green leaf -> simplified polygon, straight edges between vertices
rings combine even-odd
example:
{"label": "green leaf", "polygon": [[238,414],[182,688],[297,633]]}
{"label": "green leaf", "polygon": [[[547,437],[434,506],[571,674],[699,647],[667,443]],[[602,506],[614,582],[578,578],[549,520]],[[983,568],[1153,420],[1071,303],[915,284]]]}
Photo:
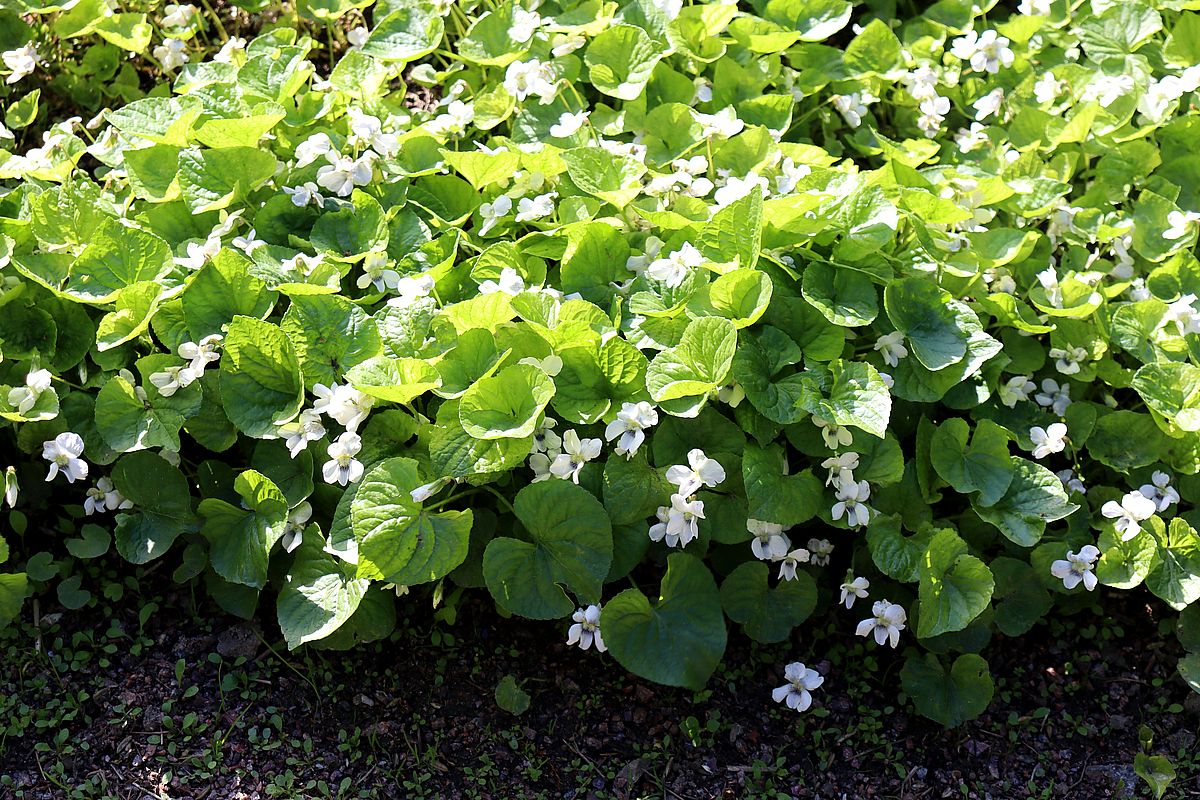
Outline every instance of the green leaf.
{"label": "green leaf", "polygon": [[[171,251],[166,242],[153,234],[111,221],[103,224],[93,233],[87,246],[73,263],[66,291],[80,302],[93,303],[112,303],[120,291],[127,287],[163,280],[173,267]],[[153,294],[157,296],[161,289],[156,286]]]}
{"label": "green leaf", "polygon": [[25,128],[33,122],[37,116],[40,96],[40,89],[35,89],[7,107],[5,115],[5,123],[8,128],[18,130]]}
{"label": "green leaf", "polygon": [[742,471],[748,505],[748,518],[777,523],[787,528],[803,523],[816,516],[824,501],[822,483],[808,470],[792,475],[785,474],[786,458],[782,447],[778,445],[764,447],[749,444],[743,451]]}
{"label": "green leaf", "polygon": [[504,710],[515,715],[520,715],[527,711],[531,700],[530,695],[519,686],[514,676],[506,674],[498,683],[495,689],[494,695],[497,705]]}
{"label": "green leaf", "polygon": [[960,418],[952,418],[939,425],[933,436],[930,451],[931,462],[938,475],[960,493],[967,494],[978,491],[980,504],[986,507],[994,504],[1003,497],[1012,482],[1014,473],[1008,447],[1009,433],[991,420],[983,419],[977,424],[968,448],[967,441],[970,428],[967,422]]}
{"label": "green leaf", "polygon": [[1088,454],[1097,461],[1125,474],[1133,469],[1151,465],[1162,459],[1165,446],[1165,437],[1150,415],[1124,410],[1119,410],[1099,418],[1086,443]]}
{"label": "green leaf", "polygon": [[931,539],[919,569],[919,617],[917,635],[922,639],[964,629],[969,623],[989,606],[994,587],[994,579],[988,567],[981,561],[967,552],[967,545],[953,530],[945,529],[935,532]]}
{"label": "green leaf", "polygon": [[927,652],[923,657],[910,655],[901,671],[901,683],[904,691],[911,699],[920,714],[949,728],[956,727],[981,715],[990,703],[994,692],[994,686],[986,660],[975,654],[959,655],[948,673],[936,655]]}
{"label": "green leaf", "polygon": [[719,317],[706,317],[695,320],[688,325],[679,344],[663,351],[651,362],[647,370],[646,383],[651,396],[657,402],[706,394],[724,383],[731,367],[737,340],[737,332],[733,323]]}
{"label": "green leaf", "polygon": [[1158,545],[1156,562],[1145,578],[1147,588],[1177,610],[1181,610],[1200,599],[1200,535],[1182,518],[1173,518],[1167,528],[1155,516],[1149,523],[1150,531]]}
{"label": "green leaf", "polygon": [[689,299],[687,306],[689,313],[695,317],[718,316],[731,320],[738,329],[746,328],[759,320],[766,311],[771,299],[772,283],[766,274],[753,269],[738,269],[719,276],[715,281],[704,286]]}
{"label": "green leaf", "polygon": [[1156,363],[1143,365],[1133,376],[1132,388],[1139,394],[1148,407],[1178,429],[1189,432],[1200,431],[1200,368],[1186,363]]}
{"label": "green leaf", "polygon": [[741,564],[725,579],[720,588],[722,606],[730,619],[742,625],[746,634],[756,641],[769,644],[786,640],[794,628],[804,622],[816,607],[817,593],[815,582],[806,572],[797,572],[795,580],[782,580],[772,588],[770,584],[770,567],[759,560]]}
{"label": "green leaf", "polygon": [[346,380],[361,392],[388,402],[407,404],[429,391],[439,388],[443,383],[436,367],[419,358],[392,358],[385,356],[376,356],[356,365],[345,373]]}
{"label": "green leaf", "polygon": [[673,490],[671,484],[667,483],[661,473],[650,466],[646,459],[644,447],[631,460],[613,453],[606,461],[603,476],[603,501],[613,525],[626,525],[643,522],[654,515],[658,507],[669,504],[669,497]]}
{"label": "green leaf", "polygon": [[643,29],[632,25],[616,24],[605,28],[593,38],[585,53],[584,60],[589,70],[589,79],[595,89],[606,95],[627,101],[635,100],[640,96],[649,81],[654,68],[662,56],[661,51]]}
{"label": "green leaf", "polygon": [[377,328],[369,316],[357,305],[345,298],[332,295],[300,295],[292,298],[290,305],[279,326],[294,348],[307,388],[319,383],[329,385],[339,381],[344,371],[375,356],[383,348]]}
{"label": "green leaf", "polygon": [[961,361],[966,356],[970,321],[974,320],[974,328],[979,329],[978,320],[966,306],[952,299],[951,295],[929,280],[915,277],[890,282],[885,290],[885,307],[892,324],[904,334],[915,358],[928,369],[935,372]]}
{"label": "green leaf", "polygon": [[412,499],[411,492],[423,484],[416,461],[408,458],[389,458],[369,468],[354,495],[350,510],[351,525],[358,544],[358,576],[403,585],[426,583],[442,578],[463,562],[467,555],[472,516],[472,511],[450,511],[434,514],[423,511],[422,504]]}
{"label": "green leaf", "polygon": [[265,318],[273,308],[277,294],[249,272],[250,261],[231,249],[223,249],[199,270],[181,296],[183,314],[192,342],[221,331],[238,315],[260,319]]}
{"label": "green leaf", "polygon": [[528,364],[517,364],[504,368],[493,376],[482,378],[474,383],[460,398],[459,417],[464,430],[470,435],[480,439],[525,438],[532,435],[537,425],[537,420],[555,394],[554,382],[539,368]]}
{"label": "green leaf", "polygon": [[884,574],[901,582],[912,583],[919,580],[922,563],[935,529],[927,526],[914,536],[907,537],[902,534],[899,516],[879,514],[872,518],[867,529],[867,541],[873,562]]}
{"label": "green leaf", "polygon": [[1069,502],[1065,489],[1055,474],[1045,467],[1022,458],[1013,458],[1013,479],[1002,497],[991,506],[983,507],[972,501],[976,512],[981,518],[997,527],[1009,539],[1022,547],[1031,547],[1039,541],[1045,530],[1046,524],[1063,518],[1074,512],[1079,507]]}
{"label": "green leaf", "polygon": [[141,451],[124,456],[116,462],[111,475],[115,488],[136,507],[138,513],[118,514],[113,536],[117,551],[126,560],[135,564],[146,563],[165,554],[179,535],[193,528],[194,518],[189,484],[182,472],[155,453]]}
{"label": "green leaf", "polygon": [[597,349],[594,344],[566,348],[558,352],[564,364],[554,381],[557,388],[553,400],[555,411],[567,421],[578,424],[590,424],[620,408],[622,404],[646,399],[646,383],[647,361],[642,353],[620,337],[612,337]]}
{"label": "green leaf", "polygon": [[386,251],[389,239],[389,230],[384,212],[378,201],[361,190],[355,189],[350,198],[352,206],[330,213],[323,214],[314,224],[309,237],[310,242],[319,252],[327,254],[337,260],[356,260],[368,253]]}
{"label": "green leaf", "polygon": [[270,479],[254,470],[248,470],[239,474],[234,483],[234,489],[241,499],[241,506],[235,506],[219,498],[208,498],[201,501],[199,511],[205,520],[201,532],[210,544],[210,562],[216,573],[229,582],[257,589],[265,588],[268,576],[268,561],[270,552],[285,530],[288,512],[287,498]]}
{"label": "green leaf", "polygon": [[327,637],[348,621],[358,608],[369,586],[369,580],[355,578],[352,568],[324,551],[320,530],[315,526],[308,527],[280,589],[277,604],[277,620],[290,650],[302,644]]}
{"label": "green leaf", "polygon": [[884,20],[876,17],[846,46],[843,56],[843,63],[850,74],[856,76],[875,74],[884,75],[902,64],[903,56],[900,42]]}
{"label": "green leaf", "polygon": [[[763,199],[761,193],[755,191],[717,211],[702,229],[697,243],[705,258],[717,264],[726,264],[748,269],[754,268],[758,262],[763,226]],[[770,294],[768,289],[764,304],[770,300]],[[762,289],[756,293],[761,297]]]}
{"label": "green leaf", "polygon": [[990,563],[989,567],[995,579],[996,587],[993,599],[995,606],[995,622],[998,629],[1007,636],[1015,637],[1027,633],[1051,609],[1053,602],[1050,594],[1040,580],[1035,568],[1025,561],[1001,556]]}
{"label": "green leaf", "polygon": [[562,152],[561,159],[572,182],[586,193],[610,203],[619,209],[623,209],[642,192],[640,179],[646,170],[645,165],[631,156],[613,154],[600,147],[582,147]]}
{"label": "green leaf", "polygon": [[224,209],[236,201],[241,200],[272,177],[275,172],[277,161],[270,152],[253,147],[228,147],[219,149],[204,149],[190,148],[180,151],[178,177],[183,197],[191,211],[195,213]]}
{"label": "green leaf", "polygon": [[829,322],[842,327],[868,326],[878,315],[877,292],[873,283],[866,275],[851,268],[834,266],[820,262],[811,262],[805,268],[802,279],[802,291],[804,299],[819,311]]}
{"label": "green leaf", "polygon": [[806,380],[799,374],[781,375],[785,368],[800,361],[802,356],[801,350],[785,333],[771,326],[765,326],[743,335],[732,362],[732,376],[743,389],[747,398],[757,411],[769,420],[784,425],[792,424],[804,418],[808,412],[798,406],[798,402],[806,390]]}
{"label": "green leaf", "polygon": [[887,386],[875,368],[866,362],[856,362],[837,359],[829,364],[830,382],[828,399],[806,392],[799,400],[801,407],[833,425],[857,427],[879,438],[884,437],[890,417],[892,405],[891,396]]}
{"label": "green leaf", "polygon": [[274,433],[277,426],[295,416],[303,403],[304,389],[299,360],[292,342],[284,332],[275,325],[245,316],[236,316],[229,326],[223,355],[220,361],[220,390],[224,407],[229,418],[239,430],[255,438]]}
{"label": "green leaf", "polygon": [[509,612],[533,619],[553,619],[568,616],[576,606],[564,593],[564,587],[574,593],[583,604],[598,602],[612,558],[613,547],[611,525],[603,506],[587,491],[567,481],[552,480],[529,485],[518,493],[513,504],[517,518],[527,531],[528,539],[497,537],[489,543],[484,554],[483,571],[488,588],[497,604]]}
{"label": "green leaf", "polygon": [[403,4],[379,21],[371,32],[362,50],[365,54],[385,62],[400,62],[401,65],[419,59],[435,50],[444,36],[444,21],[431,4],[417,2],[410,4]]}
{"label": "green leaf", "polygon": [[0,627],[6,626],[18,617],[28,588],[26,572],[16,573],[0,574]]}
{"label": "green leaf", "polygon": [[724,652],[727,636],[721,605],[721,596],[709,571],[699,559],[686,553],[672,553],[668,558],[666,572],[662,580],[657,599],[653,604],[639,589],[626,589],[608,602],[603,608],[600,625],[608,650],[620,664],[633,673],[658,683],[701,691],[716,668]]}

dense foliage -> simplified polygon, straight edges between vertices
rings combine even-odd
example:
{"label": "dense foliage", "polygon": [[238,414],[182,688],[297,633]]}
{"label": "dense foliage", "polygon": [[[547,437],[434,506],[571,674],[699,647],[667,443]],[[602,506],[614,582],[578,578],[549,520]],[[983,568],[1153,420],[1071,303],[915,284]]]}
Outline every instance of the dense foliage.
{"label": "dense foliage", "polygon": [[[1016,10],[945,0],[899,22],[892,4],[840,0],[448,2],[309,0],[276,21],[188,6],[116,11],[103,0],[81,0],[0,16],[11,97],[0,203],[0,390],[10,572],[0,576],[0,622],[16,617],[27,595],[51,586],[68,609],[91,599],[77,562],[115,552],[134,565],[163,560],[235,615],[272,607],[289,646],[346,647],[391,633],[399,594],[453,604],[465,589],[488,591],[501,613],[560,623],[570,643],[607,652],[632,673],[700,690],[723,657],[729,622],[760,642],[786,642],[817,608],[878,645],[906,648],[901,687],[923,713],[949,726],[981,713],[993,691],[983,648],[1118,590],[1142,585],[1178,611],[1200,599],[1200,521],[1188,498],[1200,489],[1200,263],[1195,255],[1200,208],[1200,16],[1193,1],[1024,0]],[[775,699],[806,710],[825,676],[791,663]],[[1183,614],[1180,638],[1200,652],[1196,606]],[[1180,673],[1200,690],[1200,655],[1190,655]],[[247,43],[239,27],[265,24]]]}

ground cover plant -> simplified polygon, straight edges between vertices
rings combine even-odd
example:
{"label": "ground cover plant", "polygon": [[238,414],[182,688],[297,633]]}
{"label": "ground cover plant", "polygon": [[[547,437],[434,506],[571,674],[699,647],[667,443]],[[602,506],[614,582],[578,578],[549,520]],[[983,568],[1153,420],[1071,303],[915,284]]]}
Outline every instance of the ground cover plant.
{"label": "ground cover plant", "polygon": [[[290,647],[345,648],[391,634],[398,594],[416,594],[452,614],[465,592],[487,593],[500,613],[560,627],[567,642],[651,681],[701,690],[722,659],[730,624],[762,643],[789,641],[818,608],[878,647],[905,649],[897,687],[929,718],[953,726],[982,714],[994,693],[986,649],[1112,592],[1143,586],[1180,614],[1181,678],[1200,689],[1200,523],[1188,498],[1200,487],[1200,265],[1197,261],[1200,19],[1190,3],[1024,1],[1015,8],[944,1],[923,9],[843,2],[412,3],[304,3],[280,19],[188,6],[115,11],[101,2],[7,13],[8,132],[1,203],[0,416],[4,418],[7,574],[0,575],[0,620],[18,616],[27,597],[50,589],[68,610],[94,601],[79,562],[101,558],[162,564],[237,616],[273,615]],[[826,674],[797,662],[781,665],[774,699],[802,713],[821,700]]]}

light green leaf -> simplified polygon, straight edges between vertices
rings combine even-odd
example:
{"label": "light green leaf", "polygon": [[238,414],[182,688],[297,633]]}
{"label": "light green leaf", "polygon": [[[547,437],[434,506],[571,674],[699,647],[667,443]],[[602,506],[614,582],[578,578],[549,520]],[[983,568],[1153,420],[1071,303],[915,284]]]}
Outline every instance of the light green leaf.
{"label": "light green leaf", "polygon": [[1012,480],[1002,497],[990,506],[984,507],[971,500],[976,512],[984,520],[994,525],[1010,540],[1023,547],[1031,547],[1039,541],[1048,523],[1064,518],[1074,512],[1079,506],[1070,503],[1062,483],[1055,474],[1045,467],[1022,458],[1012,458]]}
{"label": "light green leaf", "polygon": [[952,529],[942,529],[933,534],[919,569],[919,619],[916,634],[923,639],[963,629],[989,606],[994,587],[994,579],[988,567],[981,561],[967,552],[967,545]]}
{"label": "light green leaf", "polygon": [[325,638],[342,626],[357,610],[369,585],[369,580],[354,578],[352,569],[323,550],[323,542],[319,528],[314,525],[306,530],[279,592],[277,604],[277,620],[290,650],[305,643]]}
{"label": "light green leaf", "polygon": [[729,321],[715,316],[695,320],[688,325],[679,344],[660,353],[648,366],[646,381],[651,397],[657,402],[698,395],[706,394],[724,383],[731,367],[737,340],[737,328]]}
{"label": "light green leaf", "polygon": [[584,60],[589,69],[589,81],[601,93],[627,101],[635,100],[641,95],[656,65],[662,56],[661,51],[643,29],[632,25],[618,24],[606,28],[592,39],[585,53]]}
{"label": "light green leaf", "polygon": [[527,364],[516,364],[475,382],[460,398],[459,417],[464,430],[472,436],[482,439],[494,439],[505,438],[520,439],[532,436],[539,417],[555,394],[555,384],[540,368]]}
{"label": "light green leaf", "polygon": [[277,426],[295,416],[303,403],[304,389],[299,360],[291,340],[275,325],[245,316],[236,316],[229,326],[223,355],[220,361],[220,390],[224,407],[229,418],[240,431],[257,438],[273,432]]}

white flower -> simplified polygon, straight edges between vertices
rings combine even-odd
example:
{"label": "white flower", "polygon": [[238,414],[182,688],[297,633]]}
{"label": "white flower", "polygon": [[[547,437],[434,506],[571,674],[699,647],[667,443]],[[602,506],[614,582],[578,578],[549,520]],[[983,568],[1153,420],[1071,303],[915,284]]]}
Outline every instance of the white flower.
{"label": "white flower", "polygon": [[588,119],[590,112],[584,110],[575,113],[567,112],[563,112],[559,117],[558,122],[549,128],[549,134],[554,137],[561,138],[566,138],[572,136],[581,129]]}
{"label": "white flower", "polygon": [[514,269],[510,267],[503,267],[498,281],[487,279],[480,283],[478,289],[480,294],[489,294],[500,292],[513,296],[525,291],[526,285],[520,274]]}
{"label": "white flower", "polygon": [[900,331],[893,331],[879,337],[874,345],[874,349],[882,354],[884,362],[891,367],[898,366],[899,360],[907,356],[908,352],[903,344],[904,334]]}
{"label": "white flower", "polygon": [[1164,513],[1170,506],[1179,502],[1181,498],[1177,490],[1170,485],[1170,475],[1162,471],[1155,471],[1152,475],[1152,483],[1140,486],[1139,493],[1146,497],[1154,502],[1158,511]]}
{"label": "white flower", "polygon": [[747,519],[747,530],[755,537],[751,542],[752,553],[760,560],[773,561],[782,559],[786,557],[791,547],[791,542],[784,532],[781,524],[753,519]]}
{"label": "white flower", "polygon": [[835,95],[830,99],[838,112],[853,129],[859,127],[868,112],[867,104],[859,93],[854,93],[847,95]]}
{"label": "white flower", "polygon": [[1126,494],[1119,503],[1115,501],[1108,501],[1101,507],[1101,512],[1104,517],[1115,520],[1114,527],[1121,535],[1123,541],[1134,538],[1141,531],[1140,522],[1149,519],[1158,510],[1155,500],[1148,498],[1140,492],[1134,491]]}
{"label": "white flower", "polygon": [[792,193],[799,182],[811,173],[811,168],[806,164],[796,165],[791,157],[785,157],[780,165],[780,174],[775,177],[775,194],[780,195],[787,195]]}
{"label": "white flower", "polygon": [[165,71],[172,71],[182,66],[190,61],[190,57],[186,51],[186,43],[182,40],[175,38],[167,38],[163,43],[153,49],[153,55]]}
{"label": "white flower", "polygon": [[1017,7],[1019,13],[1029,16],[1049,16],[1052,9],[1052,0],[1021,0]]}
{"label": "white flower", "polygon": [[977,99],[972,105],[976,112],[974,119],[978,122],[983,122],[989,117],[997,114],[1004,100],[1004,94],[1003,89],[997,88]]}
{"label": "white flower", "polygon": [[[294,154],[296,159],[296,167],[301,168],[313,163],[321,157],[334,150],[334,144],[326,133],[320,132],[312,135],[296,146]],[[304,205],[302,202],[296,205]]]}
{"label": "white flower", "polygon": [[15,508],[19,493],[19,487],[14,468],[10,466],[5,472],[3,502],[11,508]]}
{"label": "white flower", "polygon": [[1030,429],[1029,436],[1034,445],[1032,452],[1033,458],[1040,459],[1054,453],[1062,452],[1066,445],[1067,426],[1062,423],[1052,423],[1047,429],[1036,425]]}
{"label": "white flower", "polygon": [[505,90],[517,100],[522,101],[531,95],[537,96],[541,104],[549,104],[557,94],[557,85],[553,65],[548,63],[544,64],[535,58],[527,62],[515,61],[507,67],[503,84]]}
{"label": "white flower", "polygon": [[928,64],[923,64],[918,68],[900,77],[905,86],[911,97],[919,101],[937,97],[939,80],[937,72]]}
{"label": "white flower", "polygon": [[667,480],[679,488],[679,493],[685,497],[695,493],[703,486],[715,487],[726,479],[725,469],[716,461],[707,457],[702,450],[692,449],[687,455],[688,465],[676,465],[669,467],[666,473]]}
{"label": "white flower", "polygon": [[483,221],[478,231],[479,236],[484,235],[504,217],[511,213],[513,206],[513,200],[506,195],[500,195],[493,201],[489,203],[483,203],[478,210]]}
{"label": "white flower", "polygon": [[196,379],[195,373],[186,365],[167,367],[165,370],[154,373],[149,376],[148,380],[163,397],[171,397],[180,389],[191,385]]}
{"label": "white flower", "polygon": [[1174,323],[1180,336],[1195,333],[1200,333],[1200,313],[1194,305],[1198,297],[1194,294],[1188,293],[1183,295],[1177,300],[1170,303],[1160,323],[1162,325]]}
{"label": "white flower", "polygon": [[44,62],[33,43],[28,43],[24,47],[3,52],[0,56],[5,66],[11,73],[6,80],[6,84],[15,84],[35,71],[38,65]]}
{"label": "white flower", "polygon": [[431,497],[439,492],[452,481],[449,477],[444,477],[420,486],[410,492],[410,496],[413,502],[418,503],[423,503]]}
{"label": "white flower", "polygon": [[1061,386],[1055,380],[1049,378],[1042,380],[1042,391],[1033,396],[1036,402],[1043,407],[1050,407],[1057,415],[1062,416],[1067,408],[1071,403],[1069,385],[1064,382]]}
{"label": "white flower", "polygon": [[247,40],[242,37],[230,37],[212,58],[214,62],[230,64],[234,62],[234,53],[240,51],[244,51],[247,45]]}
{"label": "white flower", "polygon": [[1055,367],[1061,374],[1068,375],[1076,374],[1080,372],[1082,362],[1089,360],[1089,353],[1084,347],[1070,347],[1063,348],[1050,348],[1048,354],[1050,358],[1056,359]]}
{"label": "white flower", "polygon": [[34,407],[42,394],[50,390],[53,376],[47,369],[37,369],[27,373],[24,386],[12,388],[7,397],[9,405],[13,406],[19,414],[24,415]]}
{"label": "white flower", "polygon": [[756,191],[760,192],[765,198],[769,191],[770,183],[766,178],[752,173],[745,178],[728,177],[723,185],[714,193],[713,199],[717,208],[723,208]]}
{"label": "white flower", "polygon": [[396,270],[388,268],[390,262],[385,252],[375,251],[367,254],[362,263],[363,274],[358,277],[356,284],[361,289],[365,289],[369,286],[373,286],[377,292],[385,292],[398,286],[400,275]]}
{"label": "white flower", "polygon": [[647,271],[649,275],[657,280],[664,282],[667,287],[672,288],[678,287],[688,275],[692,269],[699,267],[703,262],[703,257],[699,250],[689,243],[685,242],[681,247],[662,258],[658,258],[649,264]]}
{"label": "white flower", "polygon": [[852,580],[842,583],[841,586],[840,602],[845,605],[846,609],[851,609],[856,600],[868,597],[868,591],[870,584],[869,580],[863,577],[854,577]]}
{"label": "white flower", "polygon": [[313,409],[304,409],[296,419],[278,426],[277,433],[280,437],[284,438],[291,457],[295,458],[301,451],[305,450],[309,442],[317,441],[325,436],[326,430],[322,424],[319,412]]}
{"label": "white flower", "polygon": [[559,454],[562,444],[562,438],[552,430],[558,423],[554,419],[546,417],[533,435],[533,442],[532,449],[535,454],[545,452],[554,455]]}
{"label": "white flower", "polygon": [[872,607],[873,617],[860,622],[856,630],[856,635],[866,637],[873,633],[877,644],[881,645],[889,641],[892,648],[898,647],[900,631],[905,628],[906,618],[906,612],[900,605],[891,603],[886,600],[875,601]]}
{"label": "white flower", "polygon": [[434,289],[435,283],[432,277],[428,275],[420,275],[415,277],[411,276],[401,277],[393,288],[398,295],[388,300],[387,305],[396,308],[408,308],[418,301],[430,295]]}
{"label": "white flower", "polygon": [[310,502],[303,501],[289,512],[284,531],[280,539],[280,544],[284,551],[290,553],[299,547],[302,542],[304,529],[311,518],[313,512]]}
{"label": "white flower", "polygon": [[736,111],[732,106],[728,106],[714,114],[707,114],[695,111],[692,112],[694,119],[702,125],[701,138],[705,139],[715,136],[722,136],[727,138],[735,136],[744,129],[745,123],[737,116]]}
{"label": "white flower", "polygon": [[997,73],[1001,67],[1010,68],[1014,61],[1014,53],[1009,47],[1009,39],[998,35],[996,31],[989,29],[981,35],[972,30],[962,37],[955,39],[952,43],[951,54],[963,60],[969,61],[972,69],[977,72]]}
{"label": "white flower", "polygon": [[948,98],[940,96],[934,96],[922,100],[919,105],[920,115],[917,122],[918,128],[929,138],[933,138],[939,131],[941,126],[950,110],[950,102]]}
{"label": "white flower", "polygon": [[531,39],[542,24],[542,17],[536,12],[526,10],[518,5],[513,8],[512,15],[512,22],[509,27],[507,33],[515,42],[524,43]]}
{"label": "white flower", "polygon": [[847,447],[853,444],[853,435],[847,428],[829,423],[815,415],[811,415],[811,421],[820,431],[826,446],[832,450],[836,450],[840,447]]}
{"label": "white flower", "polygon": [[580,608],[572,615],[573,625],[569,628],[567,645],[576,645],[582,650],[587,650],[594,644],[597,652],[605,652],[607,648],[602,639],[599,625],[601,613],[601,605],[590,605],[585,608]]}
{"label": "white flower", "polygon": [[361,451],[361,438],[354,432],[348,431],[343,433],[327,447],[327,453],[331,459],[323,465],[322,475],[325,481],[330,484],[337,483],[344,486],[357,481],[362,477],[364,470],[364,465],[354,457]]}
{"label": "white flower", "polygon": [[998,395],[1001,403],[1010,408],[1014,408],[1020,402],[1027,400],[1036,389],[1036,385],[1028,376],[1014,376],[998,387]]}
{"label": "white flower", "polygon": [[1086,488],[1080,476],[1070,469],[1066,469],[1057,472],[1056,475],[1062,483],[1065,489],[1069,492],[1082,494],[1086,493]]}
{"label": "white flower", "polygon": [[361,48],[367,41],[369,37],[369,30],[364,26],[357,26],[346,33],[347,40],[353,48]]}
{"label": "white flower", "polygon": [[1036,101],[1040,104],[1045,104],[1053,102],[1058,97],[1061,92],[1063,87],[1063,83],[1055,78],[1051,72],[1046,72],[1042,76],[1034,85],[1034,94]]}
{"label": "white flower", "polygon": [[377,117],[366,114],[352,107],[348,109],[349,130],[354,138],[366,144],[380,156],[386,158],[393,158],[399,150],[399,140],[396,134],[386,133],[383,129],[382,123]]}
{"label": "white flower", "polygon": [[374,402],[374,398],[359,391],[349,384],[334,384],[328,387],[322,384],[316,384],[312,390],[318,399],[314,402],[314,412],[328,416],[345,427],[347,431],[354,432],[365,419]]}
{"label": "white flower", "polygon": [[985,126],[978,122],[972,122],[969,128],[960,128],[954,137],[956,145],[961,153],[968,153],[973,151],[988,141]]}
{"label": "white flower", "polygon": [[1167,220],[1170,227],[1163,232],[1163,237],[1172,240],[1181,239],[1187,235],[1190,227],[1200,221],[1200,212],[1195,212],[1174,210],[1168,213]]}
{"label": "white flower", "polygon": [[823,566],[828,565],[830,556],[834,548],[833,544],[829,541],[825,539],[810,538],[807,544],[807,548],[811,554],[811,563],[817,566]]}
{"label": "white flower", "polygon": [[288,195],[294,205],[298,207],[304,207],[312,203],[318,206],[323,205],[324,199],[320,193],[320,188],[313,182],[309,181],[299,186],[293,187],[283,187],[282,191]]}
{"label": "white flower", "polygon": [[318,169],[316,182],[321,187],[333,192],[340,197],[347,197],[352,193],[355,187],[369,184],[374,174],[374,161],[377,157],[375,153],[369,151],[356,159],[339,155],[332,151],[326,154],[326,159],[329,163]]}
{"label": "white flower", "polygon": [[43,458],[50,463],[46,481],[51,481],[61,471],[69,483],[86,478],[88,474],[89,466],[81,457],[84,450],[84,442],[81,436],[72,432],[59,433],[56,439],[43,442]]}
{"label": "white flower", "polygon": [[107,511],[132,508],[133,504],[121,495],[109,477],[103,476],[96,483],[94,487],[88,490],[84,503],[85,514],[90,515]]}
{"label": "white flower", "polygon": [[447,104],[444,112],[440,114],[426,126],[434,133],[445,134],[462,134],[475,118],[475,108],[473,103],[464,102],[456,99]]}
{"label": "white flower", "polygon": [[824,460],[821,466],[829,471],[828,477],[825,485],[837,488],[844,484],[853,482],[853,470],[858,468],[860,457],[858,453],[849,451]]}
{"label": "white flower", "polygon": [[551,474],[558,478],[565,480],[569,479],[578,485],[579,479],[579,474],[586,463],[598,457],[602,449],[602,441],[597,438],[580,439],[575,430],[568,430],[562,437],[563,452],[556,456],[549,467]]}
{"label": "white flower", "polygon": [[168,4],[163,8],[164,14],[162,21],[163,27],[170,28],[180,28],[187,27],[198,11],[195,7],[190,5]]}
{"label": "white flower", "polygon": [[867,525],[870,520],[871,509],[865,505],[870,495],[870,488],[867,481],[860,481],[856,483],[852,481],[840,485],[835,495],[837,500],[831,510],[832,519],[836,521],[845,516],[847,524],[853,527],[859,527]]}
{"label": "white flower", "polygon": [[787,553],[780,561],[779,580],[796,580],[798,564],[809,562],[811,556],[810,552],[803,548],[796,548]]}
{"label": "white flower", "polygon": [[249,256],[258,248],[266,245],[267,241],[257,238],[256,229],[251,228],[245,236],[237,236],[233,238],[232,243],[233,246]]}
{"label": "white flower", "polygon": [[586,43],[586,39],[583,35],[577,34],[555,33],[551,40],[552,47],[551,54],[556,58],[567,55],[583,47]]}
{"label": "white flower", "polygon": [[776,702],[783,702],[791,709],[801,712],[805,711],[811,706],[812,698],[810,693],[818,688],[823,684],[824,678],[814,670],[807,668],[803,663],[795,662],[785,666],[785,674],[786,684],[772,690],[772,699]]}
{"label": "white flower", "polygon": [[533,198],[521,198],[517,205],[517,213],[514,219],[517,223],[534,221],[553,215],[555,210],[554,200],[557,196],[557,192],[551,192],[540,194]]}
{"label": "white flower", "polygon": [[1051,572],[1054,577],[1062,580],[1065,588],[1069,590],[1074,588],[1082,582],[1087,591],[1093,591],[1097,584],[1097,577],[1093,571],[1096,561],[1100,555],[1100,551],[1094,546],[1089,544],[1084,546],[1078,553],[1068,551],[1065,560],[1055,560],[1051,566]]}
{"label": "white flower", "polygon": [[658,412],[649,402],[642,401],[638,403],[624,403],[615,420],[609,423],[605,431],[605,440],[610,441],[619,437],[619,441],[614,451],[631,459],[645,439],[644,431],[658,423]]}
{"label": "white flower", "polygon": [[547,454],[536,452],[530,455],[528,463],[529,468],[533,471],[534,475],[531,482],[535,483],[547,480],[554,477],[550,471],[551,459]]}
{"label": "white flower", "polygon": [[177,352],[180,357],[189,361],[188,368],[197,379],[202,375],[208,365],[218,360],[221,356],[217,351],[223,341],[223,334],[212,334],[202,338],[199,342],[184,342],[178,347]]}
{"label": "white flower", "polygon": [[1098,73],[1080,94],[1080,100],[1085,102],[1096,101],[1102,106],[1109,106],[1134,89],[1135,81],[1132,75],[1123,74],[1116,76],[1112,76]]}
{"label": "white flower", "polygon": [[652,541],[664,540],[668,547],[685,547],[698,536],[698,519],[705,518],[703,501],[689,500],[681,494],[672,494],[670,507],[661,507],[656,514],[660,521],[650,529],[649,534]]}

